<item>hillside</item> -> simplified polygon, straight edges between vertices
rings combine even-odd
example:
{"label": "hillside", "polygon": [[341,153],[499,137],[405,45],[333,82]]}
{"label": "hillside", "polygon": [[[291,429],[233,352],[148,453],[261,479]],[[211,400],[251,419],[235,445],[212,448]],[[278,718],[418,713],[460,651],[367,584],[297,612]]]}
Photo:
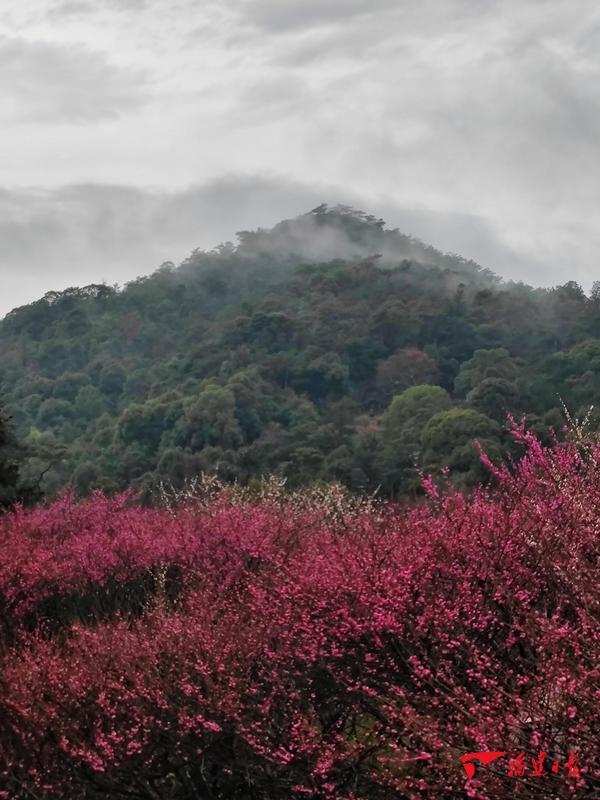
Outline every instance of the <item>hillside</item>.
{"label": "hillside", "polygon": [[448,465],[455,482],[468,487],[483,476],[474,436],[493,456],[509,446],[504,428],[506,413],[527,414],[533,429],[561,428],[561,398],[572,412],[581,414],[595,401],[600,375],[600,292],[588,296],[573,282],[546,291],[504,281],[471,261],[439,252],[365,214],[347,208],[322,206],[296,219],[284,221],[268,231],[240,232],[237,244],[225,243],[211,252],[195,251],[178,268],[170,263],[120,289],[100,284],[48,293],[38,301],[10,312],[0,324],[0,377],[4,404],[12,415],[17,434],[38,454],[26,467],[31,480],[44,472],[43,489],[51,494],[70,482],[83,494],[96,487],[111,491],[132,485],[148,491],[164,480],[178,484],[201,471],[216,472],[222,479],[244,482],[274,472],[294,487],[318,480],[339,480],[353,490],[379,491],[395,498],[418,490],[416,468],[435,469]]}

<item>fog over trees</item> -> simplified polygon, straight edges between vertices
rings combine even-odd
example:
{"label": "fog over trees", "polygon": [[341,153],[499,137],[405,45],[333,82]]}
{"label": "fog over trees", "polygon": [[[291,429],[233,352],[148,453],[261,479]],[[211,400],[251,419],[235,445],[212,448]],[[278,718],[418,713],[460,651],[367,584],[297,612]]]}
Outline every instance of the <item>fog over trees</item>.
{"label": "fog over trees", "polygon": [[514,452],[506,430],[507,415],[526,416],[530,425],[544,437],[552,427],[559,437],[563,429],[562,403],[576,416],[583,416],[596,398],[600,352],[600,303],[596,289],[588,297],[574,281],[548,290],[507,282],[473,262],[440,252],[385,225],[383,220],[344,206],[322,206],[272,228],[239,232],[237,243],[192,253],[179,267],[168,262],[151,275],[131,282],[121,289],[100,283],[47,294],[35,303],[12,310],[0,324],[0,372],[6,408],[12,413],[14,431],[32,454],[24,468],[24,480],[34,481],[43,472],[42,489],[49,495],[72,483],[82,495],[97,487],[111,491],[133,486],[149,496],[162,481],[181,484],[203,470],[242,484],[272,473],[285,478],[291,488],[319,481],[338,481],[352,490],[399,498],[420,493],[418,472],[449,467],[452,481],[467,487],[484,478],[475,439],[493,455]]}

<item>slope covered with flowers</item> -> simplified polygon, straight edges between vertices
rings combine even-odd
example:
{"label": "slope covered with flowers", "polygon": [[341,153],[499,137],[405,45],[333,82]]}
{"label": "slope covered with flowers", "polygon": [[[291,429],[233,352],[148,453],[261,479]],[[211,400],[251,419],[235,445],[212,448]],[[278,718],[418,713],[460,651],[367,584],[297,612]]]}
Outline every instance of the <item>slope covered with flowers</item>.
{"label": "slope covered with flowers", "polygon": [[[98,495],[80,504],[68,495],[48,506],[0,517],[0,798],[135,798],[153,800],[327,798],[343,800],[406,798],[590,797],[599,792],[600,610],[599,574],[600,446],[565,444],[546,449],[522,430],[517,432],[528,452],[517,467],[495,469],[496,487],[467,496],[426,483],[429,502],[409,509],[349,500],[334,490],[322,495],[240,497],[232,490],[158,509],[141,508],[129,495],[113,499]],[[546,754],[563,764],[572,752],[580,765],[579,778],[561,768],[542,777],[510,777],[500,760],[479,769],[469,781],[459,759],[464,753],[489,750]]]}

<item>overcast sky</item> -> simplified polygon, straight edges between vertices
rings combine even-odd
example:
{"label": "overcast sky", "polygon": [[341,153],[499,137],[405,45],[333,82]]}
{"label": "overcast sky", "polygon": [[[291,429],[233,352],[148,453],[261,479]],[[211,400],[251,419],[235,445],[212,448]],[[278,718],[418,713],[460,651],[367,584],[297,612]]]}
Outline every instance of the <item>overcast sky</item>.
{"label": "overcast sky", "polygon": [[151,271],[164,260],[181,261],[194,246],[212,247],[241,229],[269,225],[321,203],[349,202],[445,250],[471,257],[507,277],[547,286],[575,278],[587,287],[600,275],[596,257],[600,249],[600,4],[595,0],[151,0],[0,0],[0,314],[52,289],[98,281],[120,282]]}

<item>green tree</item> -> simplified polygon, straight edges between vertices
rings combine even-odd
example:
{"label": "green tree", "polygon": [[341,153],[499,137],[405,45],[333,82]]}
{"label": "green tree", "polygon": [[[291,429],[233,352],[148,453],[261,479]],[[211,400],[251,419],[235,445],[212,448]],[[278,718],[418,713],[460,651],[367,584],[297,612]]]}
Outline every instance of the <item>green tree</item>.
{"label": "green tree", "polygon": [[499,456],[498,442],[500,437],[500,426],[488,417],[472,409],[453,408],[436,414],[428,421],[423,430],[421,440],[423,449],[422,460],[424,469],[429,472],[436,472],[446,467],[450,468],[453,481],[468,486],[486,477],[476,442],[492,457]]}
{"label": "green tree", "polygon": [[419,482],[417,469],[422,463],[422,445],[421,438],[424,427],[433,416],[452,408],[452,401],[448,393],[441,387],[424,385],[411,387],[393,399],[388,408],[381,418],[380,434],[381,446],[379,461],[382,482],[388,493],[394,494],[414,491]]}
{"label": "green tree", "polygon": [[176,396],[167,395],[141,404],[132,404],[126,408],[119,419],[118,430],[121,441],[128,445],[136,444],[146,452],[153,452],[157,450],[165,433],[174,427],[181,414],[181,403]]}
{"label": "green tree", "polygon": [[460,395],[464,396],[484,380],[490,378],[501,378],[513,383],[517,377],[517,365],[505,348],[497,348],[488,350],[482,349],[475,351],[472,358],[462,364],[454,384],[455,391]]}
{"label": "green tree", "polygon": [[405,434],[407,426],[414,430],[418,438],[423,427],[434,414],[451,408],[452,401],[448,392],[441,387],[437,386],[422,385],[411,387],[393,398],[388,408],[382,417],[381,426],[385,438],[392,441]]}
{"label": "green tree", "polygon": [[503,378],[486,378],[467,394],[467,403],[476,410],[502,424],[506,421],[507,414],[516,412],[519,400],[519,394],[516,384]]}
{"label": "green tree", "polygon": [[53,391],[53,395],[56,399],[65,400],[72,403],[82,387],[90,383],[89,378],[85,373],[67,372],[54,381]]}
{"label": "green tree", "polygon": [[435,360],[424,352],[415,348],[404,348],[378,363],[376,381],[382,392],[383,401],[387,403],[392,396],[397,395],[409,387],[427,384],[435,384],[439,378],[439,372]]}
{"label": "green tree", "polygon": [[127,377],[124,367],[117,363],[110,363],[103,367],[100,372],[98,378],[98,387],[102,393],[109,397],[114,399],[118,398],[123,390]]}
{"label": "green tree", "polygon": [[20,495],[19,482],[20,484],[19,467],[16,444],[9,426],[9,419],[4,412],[0,411],[0,508],[5,508],[13,504],[19,500]]}
{"label": "green tree", "polygon": [[0,407],[0,509],[5,509],[18,502],[25,503],[33,502],[41,497],[41,492],[36,482],[30,482],[22,477],[22,468],[27,465],[27,459],[30,454],[23,444],[19,442],[12,431],[10,417]]}
{"label": "green tree", "polygon": [[40,427],[45,428],[59,428],[73,418],[75,411],[73,406],[69,401],[50,398],[40,405],[37,416],[37,421]]}
{"label": "green tree", "polygon": [[98,465],[89,461],[85,461],[76,468],[71,478],[71,481],[73,485],[81,495],[85,495],[93,488],[99,485],[100,479],[100,473]]}
{"label": "green tree", "polygon": [[74,404],[75,410],[78,416],[87,421],[99,418],[104,413],[108,410],[106,400],[97,387],[89,385],[85,385],[78,391]]}
{"label": "green tree", "polygon": [[209,382],[196,398],[189,399],[185,404],[183,417],[180,423],[180,428],[184,443],[194,450],[200,450],[207,446],[235,447],[240,445],[243,439],[241,430],[236,415],[236,408],[235,395],[230,389]]}

